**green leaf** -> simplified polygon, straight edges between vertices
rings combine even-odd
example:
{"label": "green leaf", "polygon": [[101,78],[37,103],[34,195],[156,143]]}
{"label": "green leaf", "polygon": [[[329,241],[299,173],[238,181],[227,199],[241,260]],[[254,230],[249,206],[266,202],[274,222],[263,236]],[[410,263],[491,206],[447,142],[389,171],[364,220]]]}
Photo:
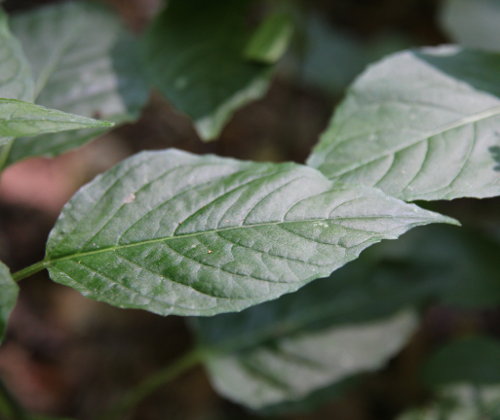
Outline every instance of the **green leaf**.
{"label": "green leaf", "polygon": [[72,130],[85,128],[102,127],[111,127],[112,123],[101,121],[66,113],[36,105],[31,103],[17,100],[0,98],[0,136],[18,137]]}
{"label": "green leaf", "polygon": [[482,49],[500,53],[500,27],[498,23],[500,19],[500,3],[496,0],[446,0],[442,9],[440,19],[443,27],[452,39],[467,47]]}
{"label": "green leaf", "polygon": [[298,289],[312,280],[329,275],[333,270],[356,258],[363,249],[383,239],[397,237],[412,227],[437,222],[455,222],[448,218],[386,196],[378,190],[361,187],[348,187],[330,182],[314,169],[293,164],[262,164],[208,156],[202,157],[174,150],[159,152],[145,152],[124,161],[82,189],[65,207],[49,238],[45,266],[54,280],[75,288],[90,297],[123,307],[143,308],[160,314],[211,315],[221,312],[236,311]]}
{"label": "green leaf", "polygon": [[440,386],[455,383],[471,383],[476,385],[483,384],[500,384],[500,340],[485,336],[472,336],[455,340],[447,344],[434,353],[424,366],[423,372],[423,376],[426,383],[432,386]]}
{"label": "green leaf", "polygon": [[2,263],[0,263],[0,333],[0,343],[2,342],[4,335],[8,319],[12,310],[16,303],[18,294],[18,288],[17,284],[13,281],[10,273],[8,268]]}
{"label": "green leaf", "polygon": [[0,97],[4,97],[29,101],[33,99],[34,86],[30,67],[18,41],[12,35],[9,29],[6,15],[0,7]]}
{"label": "green leaf", "polygon": [[500,254],[500,244],[480,231],[465,228],[457,229],[434,225],[422,229],[414,230],[395,242],[386,241],[374,250],[380,257],[405,269],[401,277],[413,273],[419,276],[423,287],[424,282],[434,298],[447,305],[462,308],[494,308],[500,304],[500,266],[497,259]]}
{"label": "green leaf", "polygon": [[281,13],[276,13],[267,17],[261,24],[251,38],[245,50],[245,58],[269,64],[275,63],[282,57],[286,50],[293,34],[293,22],[289,14]]}
{"label": "green leaf", "polygon": [[319,169],[331,179],[381,188],[387,193],[405,200],[418,200],[451,199],[459,197],[488,197],[500,194],[500,177],[493,153],[500,145],[500,91],[499,87],[500,55],[459,49],[455,46],[400,52],[372,66],[353,84],[307,163]]}
{"label": "green leaf", "polygon": [[398,420],[476,420],[480,419],[485,420],[498,420],[500,413],[500,386],[482,387],[476,387],[463,385],[446,388],[440,392],[437,401],[427,407],[415,409],[399,417]]}
{"label": "green leaf", "polygon": [[[118,123],[135,119],[147,98],[148,92],[139,62],[136,41],[124,31],[122,24],[114,14],[95,4],[86,2],[64,2],[29,11],[12,17],[12,31],[18,36],[35,71],[36,87],[36,103],[66,112],[93,118],[102,118]],[[40,155],[54,156],[81,145],[106,131],[102,129],[96,129],[18,139],[13,146],[7,163],[10,164],[28,157]]]}
{"label": "green leaf", "polygon": [[[274,66],[245,59],[245,53],[251,34],[247,28],[246,18],[251,1],[245,0],[233,0],[221,2],[208,2],[204,0],[170,0],[165,10],[156,19],[145,38],[146,63],[152,84],[160,90],[176,108],[191,117],[201,138],[208,141],[216,138],[236,110],[246,104],[263,96],[268,88]],[[279,30],[271,32],[264,28],[266,35],[265,45],[270,49],[264,54],[260,49],[263,45],[257,38],[254,42],[259,43],[259,61],[275,61],[282,52],[289,37],[287,25],[280,23]]]}
{"label": "green leaf", "polygon": [[206,363],[214,386],[219,392],[228,398],[255,409],[260,409],[269,405],[278,404],[306,397],[311,392],[347,378],[360,372],[378,369],[386,360],[400,349],[416,326],[416,319],[411,312],[404,312],[390,318],[359,325],[336,326],[329,329],[310,332],[304,330],[295,336],[284,337],[270,344],[256,347],[237,354],[218,354],[208,359]]}
{"label": "green leaf", "polygon": [[412,314],[400,312],[403,308],[420,305],[429,295],[429,290],[416,271],[403,266],[388,264],[369,254],[331,274],[329,278],[318,280],[296,292],[238,313],[197,319],[194,325],[201,348],[205,349],[208,356],[206,361],[212,380],[223,395],[254,408],[270,410],[269,406],[284,405],[288,411],[290,402],[305,398],[308,404],[328,387],[328,391],[341,392],[345,381],[360,372],[377,369],[403,345],[414,329],[415,320]]}

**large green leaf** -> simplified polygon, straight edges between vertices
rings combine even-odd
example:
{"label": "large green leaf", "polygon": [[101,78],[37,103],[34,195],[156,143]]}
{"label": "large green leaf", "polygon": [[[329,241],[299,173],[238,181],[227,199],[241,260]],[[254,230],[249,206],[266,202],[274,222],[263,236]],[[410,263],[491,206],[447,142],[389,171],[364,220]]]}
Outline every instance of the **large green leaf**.
{"label": "large green leaf", "polygon": [[373,186],[383,189],[387,193],[406,200],[452,199],[458,197],[488,197],[500,194],[500,177],[493,153],[500,145],[500,55],[464,50],[454,47],[441,47],[430,49],[408,51],[394,55],[372,66],[354,83],[308,161],[310,165],[318,168],[330,178],[347,182]]}
{"label": "large green leaf", "polygon": [[[117,17],[103,8],[88,2],[67,2],[48,6],[14,16],[12,20],[12,30],[19,38],[35,72],[36,88],[36,102],[48,107],[88,117],[103,118],[116,122],[121,122],[135,119],[147,98],[148,90],[142,77],[136,49],[136,41],[126,34]],[[102,133],[103,129],[17,139],[8,159],[9,164],[31,156],[41,155],[53,156],[80,145]]]}
{"label": "large green leaf", "polygon": [[[146,37],[146,63],[151,81],[168,99],[176,108],[190,116],[194,121],[197,130],[202,139],[209,140],[216,138],[226,123],[237,109],[251,101],[263,96],[268,87],[273,66],[264,62],[276,60],[283,51],[290,34],[287,24],[279,19],[268,24],[252,40],[246,19],[251,2],[247,0],[232,0],[221,2],[210,2],[203,0],[171,0],[164,11],[158,16]],[[246,47],[250,56],[258,55],[259,61],[248,60],[245,56]]]}
{"label": "large green leaf", "polygon": [[447,344],[434,353],[424,366],[423,375],[425,382],[432,386],[440,386],[448,384],[461,383],[469,383],[477,385],[484,384],[500,384],[500,340],[486,336],[472,336],[455,340]]}
{"label": "large green leaf", "polygon": [[335,272],[329,278],[318,280],[294,293],[235,314],[225,314],[214,317],[199,319],[194,323],[201,347],[206,349],[206,364],[213,382],[218,390],[227,397],[254,408],[260,408],[286,404],[304,397],[308,400],[326,387],[334,390],[353,374],[378,368],[403,345],[414,329],[415,320],[412,314],[400,312],[403,307],[419,305],[430,295],[426,283],[420,281],[417,271],[403,269],[399,266],[384,264],[371,256],[359,260]]}
{"label": "large green leaf", "polygon": [[454,222],[448,218],[386,196],[378,190],[362,187],[348,187],[330,182],[314,169],[293,164],[262,164],[208,156],[201,157],[174,150],[159,152],[145,152],[124,161],[82,189],[65,207],[49,238],[45,265],[55,281],[72,286],[88,296],[120,306],[142,308],[162,314],[206,315],[239,310],[295,290],[314,279],[325,276],[359,255],[362,250],[384,238],[396,238],[410,228],[435,222]]}
{"label": "large green leaf", "polygon": [[13,281],[10,273],[8,268],[2,263],[0,263],[0,343],[2,342],[6,327],[9,316],[13,308],[16,303],[18,294],[18,288],[17,284]]}
{"label": "large green leaf", "polygon": [[464,46],[492,51],[500,52],[500,26],[498,23],[500,19],[500,3],[496,0],[445,0],[441,15],[441,21],[444,28],[453,39]]}
{"label": "large green leaf", "polygon": [[36,105],[31,103],[17,100],[0,98],[0,136],[16,137],[27,136],[33,136],[38,134],[49,133],[86,128],[103,127],[111,127],[111,123],[66,113]]}
{"label": "large green leaf", "polygon": [[412,313],[406,312],[389,318],[359,325],[336,326],[331,328],[313,332],[304,331],[295,336],[284,337],[267,345],[258,346],[238,354],[219,354],[209,358],[206,362],[214,387],[224,396],[255,409],[304,398],[312,392],[340,381],[360,372],[378,369],[386,360],[400,349],[416,326],[416,320]]}

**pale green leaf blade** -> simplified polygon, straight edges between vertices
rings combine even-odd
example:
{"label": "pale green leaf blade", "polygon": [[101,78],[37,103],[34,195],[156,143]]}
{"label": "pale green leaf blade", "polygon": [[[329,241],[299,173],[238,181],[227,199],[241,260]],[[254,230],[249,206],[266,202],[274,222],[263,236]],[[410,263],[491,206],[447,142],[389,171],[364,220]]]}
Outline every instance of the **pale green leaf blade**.
{"label": "pale green leaf blade", "polygon": [[[136,119],[148,95],[148,88],[143,77],[137,50],[137,41],[126,33],[116,14],[91,2],[76,2],[60,3],[43,7],[16,15],[12,19],[12,30],[18,36],[35,71],[36,89],[36,103],[66,112],[93,118],[104,119],[119,123]],[[28,157],[37,155],[54,156],[81,145],[107,131],[103,128],[17,139],[6,163],[10,164]]]}
{"label": "pale green leaf blade", "polygon": [[415,328],[415,318],[407,312],[403,313],[401,309],[418,305],[427,300],[432,292],[421,278],[417,270],[400,265],[393,267],[370,255],[335,272],[328,278],[316,281],[296,292],[235,314],[225,314],[208,318],[198,318],[194,324],[200,346],[207,354],[205,361],[212,380],[222,394],[245,405],[261,409],[287,411],[291,402],[304,399],[309,404],[321,394],[333,389],[338,395],[340,387],[354,375],[378,368],[404,344]]}
{"label": "pale green leaf blade", "polygon": [[11,33],[9,29],[7,17],[0,6],[0,97],[10,98],[24,100],[28,101],[32,100],[34,92],[34,85],[30,66],[17,39]]}
{"label": "pale green leaf blade", "polygon": [[12,278],[8,268],[2,263],[0,263],[0,343],[2,342],[6,327],[8,319],[12,310],[16,303],[18,294],[18,287]]}
{"label": "pale green leaf blade", "polygon": [[[177,109],[191,117],[201,138],[207,141],[215,139],[237,109],[250,102],[263,96],[268,89],[273,66],[260,62],[249,60],[245,57],[245,51],[251,35],[245,18],[251,3],[247,0],[233,0],[222,2],[209,2],[202,0],[173,0],[168,2],[167,8],[157,17],[145,38],[146,63],[151,83],[160,90]],[[267,40],[266,46],[276,42],[269,55],[275,62],[284,50],[289,38],[285,25],[285,31],[275,31]]]}
{"label": "pale green leaf blade", "polygon": [[55,110],[27,102],[11,99],[0,98],[0,136],[6,136],[15,138],[25,136],[33,136],[39,134],[52,133],[87,128],[108,127],[112,126],[112,123],[97,120]]}
{"label": "pale green leaf blade", "polygon": [[361,372],[373,371],[381,367],[386,360],[400,349],[414,331],[416,326],[416,317],[410,312],[403,312],[389,318],[361,324],[338,326],[326,329],[284,338],[268,345],[263,345],[239,354],[222,354],[209,358],[206,362],[214,387],[225,397],[254,409],[259,409],[307,397],[312,392],[343,380]]}
{"label": "pale green leaf blade", "polygon": [[476,48],[496,52],[500,52],[500,3],[496,0],[446,0],[443,4],[440,19],[442,26],[451,37],[455,41],[467,47]]}
{"label": "pale green leaf blade", "polygon": [[141,308],[162,314],[206,315],[239,310],[295,290],[314,279],[326,276],[358,255],[364,249],[380,240],[397,237],[412,227],[437,222],[454,222],[448,218],[386,196],[377,189],[348,187],[330,182],[314,169],[293,164],[262,164],[208,156],[202,157],[174,150],[160,152],[145,152],[124,161],[83,188],[65,207],[49,238],[45,265],[55,281],[74,287],[86,295],[118,306]]}
{"label": "pale green leaf blade", "polygon": [[488,197],[500,194],[500,174],[495,152],[500,146],[500,91],[499,86],[500,54],[463,50],[452,46],[429,49],[408,51],[394,55],[372,66],[354,83],[308,161],[310,165],[319,169],[331,179],[377,187],[404,200],[418,200],[452,199],[459,197]]}
{"label": "pale green leaf blade", "polygon": [[398,420],[476,420],[480,419],[491,420],[495,420],[499,418],[500,414],[500,386],[477,387],[469,385],[462,385],[444,388],[439,394],[435,402],[426,407],[414,409],[398,417]]}

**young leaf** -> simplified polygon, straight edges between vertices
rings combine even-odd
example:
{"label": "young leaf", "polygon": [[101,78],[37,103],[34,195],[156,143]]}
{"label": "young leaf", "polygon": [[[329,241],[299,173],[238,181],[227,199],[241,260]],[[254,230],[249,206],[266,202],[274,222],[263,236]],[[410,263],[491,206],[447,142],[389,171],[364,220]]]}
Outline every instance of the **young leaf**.
{"label": "young leaf", "polygon": [[431,386],[439,386],[456,383],[470,383],[475,385],[486,384],[500,384],[500,340],[485,336],[473,336],[459,339],[447,344],[434,353],[424,366],[423,375],[425,382]]}
{"label": "young leaf", "polygon": [[[12,17],[12,30],[19,38],[35,72],[36,88],[36,103],[66,112],[93,118],[102,118],[118,123],[135,119],[147,98],[148,89],[142,76],[142,70],[139,64],[136,41],[124,32],[122,25],[114,14],[93,3],[76,1],[59,3],[19,14]],[[17,139],[8,158],[8,164],[36,155],[54,156],[70,149],[80,146],[106,130],[96,129]]]}
{"label": "young leaf", "polygon": [[290,15],[282,13],[277,13],[271,15],[264,20],[249,41],[244,53],[246,58],[260,62],[270,64],[276,63],[283,55],[287,48],[293,32],[293,22]]}
{"label": "young leaf", "polygon": [[437,222],[454,222],[448,218],[386,196],[378,190],[362,187],[348,187],[330,182],[314,169],[292,164],[262,164],[208,156],[202,157],[174,150],[159,152],[145,152],[124,161],[82,189],[65,207],[49,238],[45,266],[54,280],[73,287],[90,297],[123,307],[143,308],[161,314],[206,315],[239,310],[295,290],[314,279],[325,276],[359,255],[362,250],[383,239],[397,237],[412,227]]}
{"label": "young leaf", "polygon": [[307,163],[319,169],[331,179],[377,187],[389,194],[405,200],[419,200],[451,199],[459,197],[488,197],[500,194],[500,177],[493,151],[500,146],[500,91],[499,87],[500,55],[459,49],[453,46],[398,53],[372,66],[354,83]]}
{"label": "young leaf", "polygon": [[498,23],[500,19],[500,3],[496,0],[445,0],[441,15],[441,22],[443,27],[452,39],[467,47],[482,49],[496,52],[500,52],[500,27]]}
{"label": "young leaf", "polygon": [[0,98],[0,136],[8,136],[14,138],[24,136],[31,136],[39,134],[50,133],[84,128],[105,127],[113,126],[111,123],[97,120],[50,109],[27,102],[11,99]]}
{"label": "young leaf", "polygon": [[206,363],[212,380],[219,391],[229,398],[254,408],[269,410],[271,406],[287,404],[300,398],[309,399],[327,387],[338,391],[337,386],[354,374],[378,368],[404,344],[415,327],[415,317],[407,312],[401,313],[402,308],[419,305],[428,295],[428,289],[423,288],[415,271],[397,269],[372,258],[363,258],[333,273],[329,278],[318,280],[296,292],[235,314],[225,314],[213,317],[197,319],[194,325],[201,347],[207,350]]}
{"label": "young leaf", "polygon": [[[145,39],[146,61],[151,81],[168,99],[175,107],[191,117],[201,138],[208,141],[215,139],[236,110],[246,104],[264,95],[268,87],[273,67],[269,64],[248,60],[245,56],[245,51],[251,35],[248,30],[245,18],[251,2],[247,0],[233,0],[221,2],[208,2],[204,0],[171,0],[153,24]],[[265,39],[259,36],[259,53],[267,46],[273,61],[277,60],[289,38],[287,25],[282,25],[283,30],[267,31]]]}
{"label": "young leaf", "polygon": [[9,316],[12,310],[16,303],[18,294],[18,288],[17,283],[14,282],[12,278],[8,268],[2,263],[0,263],[0,343],[2,342],[6,327]]}

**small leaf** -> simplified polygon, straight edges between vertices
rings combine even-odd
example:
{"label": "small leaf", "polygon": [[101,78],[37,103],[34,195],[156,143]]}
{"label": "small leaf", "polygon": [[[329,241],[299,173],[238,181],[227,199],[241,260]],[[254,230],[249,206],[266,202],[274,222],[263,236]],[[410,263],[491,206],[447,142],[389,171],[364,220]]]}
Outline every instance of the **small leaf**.
{"label": "small leaf", "polygon": [[103,127],[111,127],[111,123],[96,120],[62,112],[50,109],[27,102],[11,99],[0,98],[0,136],[18,137],[49,133],[86,128]]}
{"label": "small leaf", "polygon": [[65,207],[49,238],[45,264],[53,280],[70,286],[93,298],[124,307],[142,308],[161,314],[206,315],[239,310],[295,290],[316,278],[323,277],[358,256],[363,249],[383,239],[395,238],[413,227],[438,222],[455,222],[448,218],[386,196],[378,190],[361,187],[348,187],[330,182],[314,169],[292,164],[262,164],[208,156],[201,157],[174,150],[160,152],[145,152],[124,161],[82,189]]}
{"label": "small leaf", "polygon": [[[204,0],[171,0],[163,12],[156,19],[145,39],[146,63],[152,84],[159,89],[176,108],[191,117],[201,138],[208,141],[215,139],[236,110],[246,104],[263,96],[268,88],[273,67],[261,62],[276,61],[282,53],[289,38],[287,26],[279,22],[279,30],[272,33],[266,32],[265,44],[269,47],[265,60],[251,61],[245,58],[245,50],[251,35],[247,28],[246,15],[251,2],[247,0],[233,0],[221,2],[208,2]],[[259,56],[263,58],[261,50]]]}
{"label": "small leaf", "polygon": [[18,288],[17,283],[14,282],[12,278],[8,268],[2,263],[0,263],[0,343],[2,342],[4,335],[8,319],[12,310],[16,303],[18,294]]}
{"label": "small leaf", "polygon": [[476,48],[496,52],[500,52],[500,27],[498,23],[500,19],[500,3],[496,0],[446,0],[442,9],[440,19],[443,27],[453,40],[467,47]]}
{"label": "small leaf", "polygon": [[419,200],[453,199],[459,197],[488,197],[500,194],[500,177],[491,150],[500,145],[500,91],[499,87],[500,55],[459,49],[454,47],[441,47],[430,49],[408,51],[394,55],[372,66],[354,83],[308,161],[310,165],[319,169],[331,179],[377,187],[389,194],[408,201]]}
{"label": "small leaf", "polygon": [[[148,89],[142,76],[142,69],[138,58],[137,41],[126,33],[116,15],[93,3],[76,1],[55,4],[24,12],[12,18],[12,30],[18,36],[35,71],[36,87],[36,103],[66,112],[93,118],[105,119],[118,123],[136,119],[148,95]],[[103,133],[106,129],[100,128],[72,132],[17,139],[8,158],[8,164],[33,156],[54,156],[81,145]]]}
{"label": "small leaf", "polygon": [[286,50],[293,34],[293,22],[290,15],[281,13],[276,13],[267,17],[261,24],[251,38],[245,50],[245,56],[247,59],[269,64],[276,63],[282,57]]}
{"label": "small leaf", "polygon": [[426,383],[432,386],[439,386],[456,383],[469,383],[477,385],[484,384],[500,384],[500,340],[485,336],[474,336],[459,339],[447,344],[433,354],[424,367],[423,372],[423,376]]}

